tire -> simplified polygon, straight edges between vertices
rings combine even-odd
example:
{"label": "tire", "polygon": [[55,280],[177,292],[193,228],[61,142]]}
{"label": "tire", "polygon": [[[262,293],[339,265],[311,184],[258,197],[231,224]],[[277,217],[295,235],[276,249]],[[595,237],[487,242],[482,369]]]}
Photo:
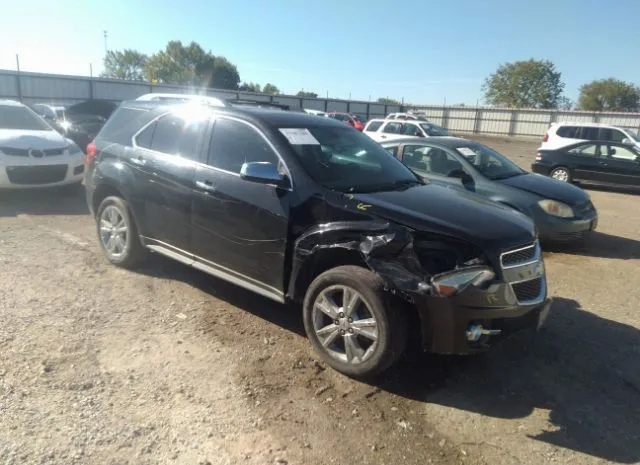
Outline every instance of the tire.
{"label": "tire", "polygon": [[572,177],[570,169],[564,166],[558,166],[551,171],[549,175],[551,177],[554,179],[565,182],[570,183],[572,182]]}
{"label": "tire", "polygon": [[[100,204],[97,211],[96,220],[98,238],[103,251],[110,263],[125,268],[134,268],[143,261],[147,254],[147,250],[141,243],[135,223],[125,200],[116,196],[108,196]],[[110,227],[110,231],[105,230]]]}
{"label": "tire", "polygon": [[[369,270],[356,266],[341,266],[329,270],[316,277],[307,290],[303,305],[303,317],[306,334],[315,350],[328,365],[345,375],[357,378],[369,378],[381,373],[392,365],[402,355],[408,340],[406,318],[401,305],[392,308],[393,300],[391,295],[384,291],[384,283],[376,274]],[[355,306],[349,309],[342,302],[346,288],[348,297],[354,297]]]}

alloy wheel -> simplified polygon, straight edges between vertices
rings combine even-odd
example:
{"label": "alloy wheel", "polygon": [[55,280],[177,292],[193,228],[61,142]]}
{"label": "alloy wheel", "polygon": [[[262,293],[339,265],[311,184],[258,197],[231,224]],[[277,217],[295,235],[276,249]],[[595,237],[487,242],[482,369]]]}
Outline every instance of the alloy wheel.
{"label": "alloy wheel", "polygon": [[126,249],[128,238],[128,228],[123,214],[115,205],[108,205],[103,211],[100,217],[100,237],[103,246],[108,253],[115,258],[122,256]]}

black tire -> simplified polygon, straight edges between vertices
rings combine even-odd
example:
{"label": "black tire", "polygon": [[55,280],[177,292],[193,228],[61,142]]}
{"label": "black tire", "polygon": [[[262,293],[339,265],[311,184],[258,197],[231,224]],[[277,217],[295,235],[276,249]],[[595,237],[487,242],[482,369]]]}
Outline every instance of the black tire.
{"label": "black tire", "polygon": [[[100,204],[97,211],[96,218],[97,232],[100,245],[107,258],[112,264],[125,268],[134,268],[142,262],[146,258],[147,250],[141,242],[136,225],[126,201],[120,197],[114,196],[108,196]],[[104,211],[110,207],[114,207],[122,217],[127,229],[125,245],[121,253],[114,254],[108,249],[103,240],[103,236],[101,230],[101,221]]]}
{"label": "black tire", "polygon": [[[551,170],[550,174],[548,175],[554,179],[569,183],[573,182],[572,181],[572,175],[571,171],[568,167],[564,166],[558,166]],[[566,172],[566,179],[560,179],[556,176],[562,172]]]}
{"label": "black tire", "polygon": [[[384,284],[381,278],[368,269],[356,266],[341,266],[329,270],[316,277],[307,290],[303,305],[303,317],[306,334],[315,350],[326,363],[336,370],[346,375],[356,378],[369,378],[381,373],[397,361],[404,351],[408,340],[406,317],[403,306],[384,290]],[[377,326],[377,336],[376,345],[368,359],[355,363],[339,360],[323,347],[314,327],[314,305],[321,292],[332,288],[332,286],[346,286],[359,293],[365,306],[365,310],[375,319]]]}

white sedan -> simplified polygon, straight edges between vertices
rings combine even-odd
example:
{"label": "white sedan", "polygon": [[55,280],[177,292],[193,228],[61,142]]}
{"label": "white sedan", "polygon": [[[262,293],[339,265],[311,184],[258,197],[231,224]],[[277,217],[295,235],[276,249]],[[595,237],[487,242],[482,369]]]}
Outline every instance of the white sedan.
{"label": "white sedan", "polygon": [[0,188],[29,188],[81,184],[84,172],[84,153],[74,142],[58,133],[31,109],[19,102],[10,100],[0,100]]}

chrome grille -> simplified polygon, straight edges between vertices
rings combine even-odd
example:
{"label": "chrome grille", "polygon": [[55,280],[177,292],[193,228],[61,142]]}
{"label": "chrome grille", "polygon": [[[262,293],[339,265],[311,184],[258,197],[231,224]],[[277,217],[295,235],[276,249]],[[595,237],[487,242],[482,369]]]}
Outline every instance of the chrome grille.
{"label": "chrome grille", "polygon": [[[29,149],[16,148],[10,147],[0,147],[0,151],[8,156],[12,156],[29,157]],[[54,156],[63,155],[65,148],[56,148],[54,149],[47,149],[39,151],[46,157],[49,156]]]}
{"label": "chrome grille", "polygon": [[517,298],[520,303],[524,303],[537,300],[541,294],[543,290],[543,277],[539,277],[531,280],[512,284],[512,288]]}
{"label": "chrome grille", "polygon": [[537,242],[530,245],[501,254],[501,264],[503,268],[506,268],[520,265],[537,260],[539,257],[539,246]]}

